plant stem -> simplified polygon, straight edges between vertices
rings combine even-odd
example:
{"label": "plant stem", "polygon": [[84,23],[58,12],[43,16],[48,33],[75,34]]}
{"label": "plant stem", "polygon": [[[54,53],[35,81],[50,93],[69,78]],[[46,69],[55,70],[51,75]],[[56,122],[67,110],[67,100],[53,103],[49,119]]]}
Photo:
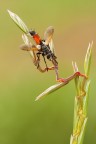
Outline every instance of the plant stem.
{"label": "plant stem", "polygon": [[[76,77],[78,78],[75,78],[76,94],[75,98],[74,111],[74,117],[73,132],[71,136],[70,143],[71,144],[83,144],[83,142],[85,130],[86,125],[87,121],[87,114],[88,100],[89,94],[90,82],[89,78],[85,79],[87,78],[83,78],[83,80],[80,79],[80,77]],[[91,60],[91,54],[92,44],[89,44],[89,45],[85,58],[84,65],[85,75],[88,77],[89,75]],[[76,64],[77,63],[73,64],[74,71],[76,71],[78,68]]]}

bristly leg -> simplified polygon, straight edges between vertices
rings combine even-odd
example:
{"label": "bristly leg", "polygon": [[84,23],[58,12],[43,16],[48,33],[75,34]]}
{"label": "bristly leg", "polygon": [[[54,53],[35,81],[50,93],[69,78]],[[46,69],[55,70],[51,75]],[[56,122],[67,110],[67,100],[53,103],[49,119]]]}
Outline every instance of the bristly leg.
{"label": "bristly leg", "polygon": [[85,79],[89,78],[84,74],[83,74],[78,71],[79,72],[75,72],[75,75],[78,76],[84,77]]}
{"label": "bristly leg", "polygon": [[55,67],[54,70],[55,68],[56,77],[56,81],[59,82],[66,82],[66,83],[70,82],[70,81],[78,76],[85,77],[83,78],[87,79],[87,76],[83,74],[82,75],[79,71],[77,72],[76,72],[72,75],[67,78],[59,78],[58,70],[59,69]]}

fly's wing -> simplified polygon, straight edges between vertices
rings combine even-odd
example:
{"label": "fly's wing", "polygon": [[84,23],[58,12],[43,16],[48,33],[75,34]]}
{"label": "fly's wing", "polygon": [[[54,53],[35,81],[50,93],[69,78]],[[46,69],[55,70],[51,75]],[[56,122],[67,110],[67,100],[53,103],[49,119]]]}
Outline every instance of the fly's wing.
{"label": "fly's wing", "polygon": [[53,41],[52,38],[49,44],[50,50],[51,48],[52,54],[53,52],[56,57],[56,54]]}
{"label": "fly's wing", "polygon": [[45,43],[47,46],[50,42],[52,38],[54,31],[54,30],[53,26],[49,26],[46,30],[44,34]]}
{"label": "fly's wing", "polygon": [[24,33],[22,36],[22,38],[25,44],[21,45],[21,49],[23,50],[30,51],[38,51],[40,49],[40,45],[34,46],[36,45],[32,45],[28,38]]}
{"label": "fly's wing", "polygon": [[34,45],[30,45],[22,44],[20,47],[20,49],[27,51],[37,51],[37,47]]}
{"label": "fly's wing", "polygon": [[48,45],[49,43],[49,46],[52,52],[55,54],[55,51],[53,42],[52,38],[53,36],[54,30],[53,26],[49,26],[46,30],[44,34],[45,44]]}
{"label": "fly's wing", "polygon": [[22,38],[24,42],[25,43],[20,46],[20,47],[22,50],[29,51],[30,54],[33,59],[33,61],[36,60],[36,55],[34,51],[37,49],[35,45],[32,45],[28,38],[24,33],[22,36]]}
{"label": "fly's wing", "polygon": [[20,48],[20,49],[28,51],[32,50],[31,49],[32,45],[28,38],[24,33],[22,36],[22,38],[24,42],[25,43],[21,45]]}

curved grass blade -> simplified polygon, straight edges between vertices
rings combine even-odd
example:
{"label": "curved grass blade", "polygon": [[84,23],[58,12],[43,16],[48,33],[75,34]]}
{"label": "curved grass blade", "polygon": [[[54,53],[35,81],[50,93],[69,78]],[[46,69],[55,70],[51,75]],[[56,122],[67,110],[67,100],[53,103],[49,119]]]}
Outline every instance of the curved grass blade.
{"label": "curved grass blade", "polygon": [[14,22],[23,32],[27,34],[29,31],[27,27],[23,21],[21,20],[19,16],[9,10],[7,10],[10,16]]}
{"label": "curved grass blade", "polygon": [[42,93],[36,97],[35,101],[36,101],[49,94],[57,90],[67,84],[67,82],[63,83],[60,83],[53,85],[47,89]]}
{"label": "curved grass blade", "polygon": [[56,84],[52,86],[47,89],[42,93],[38,96],[36,97],[35,101],[39,100],[41,98],[46,95],[51,93],[57,90],[63,86],[67,84],[72,80],[77,77],[77,73],[74,73],[74,74],[70,76],[67,78],[65,78],[65,81],[58,84]]}

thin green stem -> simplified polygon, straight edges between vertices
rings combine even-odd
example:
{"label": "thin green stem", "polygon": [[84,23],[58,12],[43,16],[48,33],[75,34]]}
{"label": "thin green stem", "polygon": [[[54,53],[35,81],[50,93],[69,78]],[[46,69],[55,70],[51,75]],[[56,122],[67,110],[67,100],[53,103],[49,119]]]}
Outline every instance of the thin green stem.
{"label": "thin green stem", "polygon": [[[88,103],[89,92],[90,84],[89,75],[91,62],[92,48],[92,44],[89,44],[89,46],[87,50],[86,57],[85,55],[84,68],[85,74],[87,78],[88,79],[84,78],[83,79],[82,81],[80,78],[75,78],[76,94],[77,94],[75,98],[74,111],[74,117],[73,132],[71,136],[70,143],[71,144],[83,144],[83,142],[85,130],[86,125],[87,121],[87,117],[88,109],[87,111]],[[77,67],[76,63],[73,65],[74,71],[76,71],[76,67]]]}

